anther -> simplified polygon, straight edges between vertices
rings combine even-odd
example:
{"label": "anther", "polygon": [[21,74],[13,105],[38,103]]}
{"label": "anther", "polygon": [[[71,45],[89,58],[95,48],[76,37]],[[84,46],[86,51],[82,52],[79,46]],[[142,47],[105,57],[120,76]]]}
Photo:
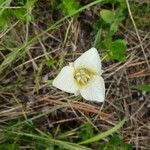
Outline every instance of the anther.
{"label": "anther", "polygon": [[83,68],[75,70],[75,73],[74,78],[77,83],[82,86],[83,85],[87,84],[91,78],[91,74],[92,75],[90,71],[89,70],[85,68]]}

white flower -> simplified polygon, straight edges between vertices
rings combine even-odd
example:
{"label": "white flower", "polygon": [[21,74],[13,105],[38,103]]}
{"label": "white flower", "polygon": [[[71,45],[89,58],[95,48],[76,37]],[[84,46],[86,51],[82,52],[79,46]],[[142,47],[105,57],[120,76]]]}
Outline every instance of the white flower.
{"label": "white flower", "polygon": [[73,93],[78,96],[79,92],[83,97],[85,99],[91,101],[103,102],[105,98],[105,86],[103,78],[101,76],[102,72],[103,72],[101,68],[101,61],[98,52],[95,48],[91,48],[91,49],[82,54],[78,59],[73,62],[75,63],[71,63],[67,66],[63,67],[59,74],[58,75],[54,80],[53,82],[53,86],[59,89],[69,93]]}

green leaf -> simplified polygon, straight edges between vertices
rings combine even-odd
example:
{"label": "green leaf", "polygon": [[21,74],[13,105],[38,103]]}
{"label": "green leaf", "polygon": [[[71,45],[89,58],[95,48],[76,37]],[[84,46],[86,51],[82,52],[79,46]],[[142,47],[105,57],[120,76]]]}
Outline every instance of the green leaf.
{"label": "green leaf", "polygon": [[124,143],[122,139],[119,135],[115,135],[111,136],[109,141],[105,142],[101,143],[103,144],[100,143],[98,150],[132,150],[132,146],[129,144]]}
{"label": "green leaf", "polygon": [[63,11],[64,14],[67,15],[71,15],[75,13],[77,9],[79,9],[80,6],[78,1],[76,0],[62,0],[62,4],[60,6]]}
{"label": "green leaf", "polygon": [[14,15],[12,16],[14,16],[19,20],[24,22],[27,21],[31,21],[32,17],[28,12],[27,14],[27,9],[23,8],[18,9],[14,10],[12,14]]}
{"label": "green leaf", "polygon": [[83,125],[82,126],[80,129],[78,135],[79,133],[79,139],[80,137],[82,141],[85,140],[86,140],[94,136],[94,133],[92,125],[90,123],[86,123]]}
{"label": "green leaf", "polygon": [[37,1],[38,0],[28,0],[25,5],[25,6],[27,9],[33,7]]}
{"label": "green leaf", "polygon": [[6,0],[1,0],[0,2],[0,6],[3,6],[5,1]]}
{"label": "green leaf", "polygon": [[124,9],[123,9],[119,7],[119,8],[114,11],[114,18],[115,18],[110,27],[110,32],[113,34],[117,31],[119,26],[121,23],[125,18]]}
{"label": "green leaf", "polygon": [[124,0],[118,0],[120,4],[120,7],[126,9],[127,7],[126,1]]}
{"label": "green leaf", "polygon": [[53,66],[56,62],[55,60],[51,59],[47,59],[45,62],[45,64],[49,67]]}
{"label": "green leaf", "polygon": [[99,29],[95,37],[94,44],[95,49],[96,48],[100,48],[101,44],[100,40],[101,42],[101,29]]}
{"label": "green leaf", "polygon": [[2,15],[0,15],[0,28],[4,28],[6,26],[8,22],[7,18]]}
{"label": "green leaf", "polygon": [[27,11],[30,9],[34,7],[36,1],[37,3],[37,0],[28,0],[22,8],[17,9],[13,11],[12,10],[12,15],[18,19],[19,20],[24,22],[28,21],[29,23],[32,19],[32,15]]}
{"label": "green leaf", "polygon": [[59,2],[55,0],[51,0],[50,5],[50,9],[53,10],[59,9]]}
{"label": "green leaf", "polygon": [[137,85],[133,86],[133,88],[139,90],[139,91],[143,91],[150,92],[150,84],[145,84],[143,85]]}
{"label": "green leaf", "polygon": [[125,118],[113,127],[112,128],[108,130],[93,137],[84,141],[80,142],[80,144],[87,144],[91,143],[96,142],[110,135],[120,129],[124,124],[126,120],[126,116]]}
{"label": "green leaf", "polygon": [[108,147],[107,143],[104,143],[100,144],[100,145],[98,149],[99,150],[107,150],[108,148],[106,147]]}
{"label": "green leaf", "polygon": [[101,11],[100,14],[103,20],[107,23],[111,24],[114,20],[115,15],[114,11],[106,10],[105,9]]}
{"label": "green leaf", "polygon": [[121,138],[117,135],[115,135],[111,137],[110,140],[110,144],[115,145],[113,146],[118,146],[121,142]]}
{"label": "green leaf", "polygon": [[46,86],[51,86],[53,81],[54,80],[46,80],[45,82]]}
{"label": "green leaf", "polygon": [[110,44],[109,49],[109,50],[108,54],[109,58],[122,62],[124,62],[126,60],[126,56],[125,56],[127,48],[126,43],[126,41],[124,40],[118,40],[114,41]]}
{"label": "green leaf", "polygon": [[10,11],[6,9],[0,14],[0,28],[4,28],[6,25],[7,27],[7,25],[10,21]]}

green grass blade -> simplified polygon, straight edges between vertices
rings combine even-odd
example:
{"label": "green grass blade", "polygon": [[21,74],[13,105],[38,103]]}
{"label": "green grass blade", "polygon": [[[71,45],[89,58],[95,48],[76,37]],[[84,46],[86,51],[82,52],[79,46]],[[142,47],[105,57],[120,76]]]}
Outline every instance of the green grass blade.
{"label": "green grass blade", "polygon": [[141,91],[150,92],[150,84],[145,84],[141,85],[137,85],[133,86],[133,90],[134,89]]}
{"label": "green grass blade", "polygon": [[62,149],[75,150],[91,150],[91,149],[84,146],[82,146],[78,144],[73,143],[59,140],[51,138],[50,136],[48,137],[42,136],[41,134],[41,136],[33,134],[28,133],[16,132],[10,132],[12,133],[23,136],[32,137],[32,138],[44,141],[49,142],[49,144],[61,146],[59,147],[62,147]]}
{"label": "green grass blade", "polygon": [[12,0],[8,0],[0,2],[0,16],[1,16],[7,6],[9,6]]}
{"label": "green grass blade", "polygon": [[124,119],[117,124],[112,128],[108,130],[93,137],[87,140],[81,142],[78,144],[87,144],[98,141],[110,135],[115,132],[123,126],[126,120],[126,116]]}

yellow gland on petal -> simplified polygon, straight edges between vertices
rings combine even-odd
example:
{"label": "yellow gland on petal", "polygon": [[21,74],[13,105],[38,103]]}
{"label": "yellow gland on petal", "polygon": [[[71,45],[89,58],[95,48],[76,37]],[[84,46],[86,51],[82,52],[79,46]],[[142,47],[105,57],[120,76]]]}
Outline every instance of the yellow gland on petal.
{"label": "yellow gland on petal", "polygon": [[95,74],[91,69],[83,68],[78,68],[76,69],[75,69],[74,73],[74,77],[75,81],[79,87],[82,87],[87,85]]}

